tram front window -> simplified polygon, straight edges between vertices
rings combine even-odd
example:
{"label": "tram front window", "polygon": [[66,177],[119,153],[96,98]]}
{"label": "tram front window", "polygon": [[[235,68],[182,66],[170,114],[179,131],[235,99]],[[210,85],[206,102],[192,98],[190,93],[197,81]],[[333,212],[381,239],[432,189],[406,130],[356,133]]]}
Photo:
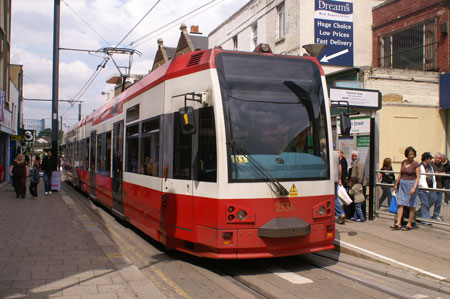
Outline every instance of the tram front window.
{"label": "tram front window", "polygon": [[329,179],[329,160],[327,134],[327,124],[325,114],[325,105],[319,68],[315,63],[309,60],[295,58],[226,53],[216,56],[216,66],[218,71],[224,107],[228,146],[227,153],[231,181],[262,181],[273,178],[280,180]]}

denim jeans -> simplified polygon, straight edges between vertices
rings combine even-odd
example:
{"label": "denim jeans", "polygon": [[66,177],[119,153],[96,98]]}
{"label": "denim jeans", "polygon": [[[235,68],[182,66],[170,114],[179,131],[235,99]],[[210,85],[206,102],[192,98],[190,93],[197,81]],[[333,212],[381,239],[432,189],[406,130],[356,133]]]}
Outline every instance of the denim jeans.
{"label": "denim jeans", "polygon": [[341,206],[339,198],[337,194],[338,194],[338,188],[339,184],[337,183],[335,183],[335,215],[338,217],[340,217],[345,214],[344,213],[342,206]]}
{"label": "denim jeans", "polygon": [[365,218],[361,207],[362,203],[355,203],[355,210],[353,218],[356,220],[365,221]]}
{"label": "denim jeans", "polygon": [[381,198],[379,200],[379,207],[377,208],[381,208],[382,204],[387,197],[388,202],[388,206],[389,208],[392,197],[392,187],[387,186],[383,186],[381,187],[383,191]]}
{"label": "denim jeans", "polygon": [[441,206],[443,197],[443,193],[439,192],[436,192],[434,207],[434,210],[432,218],[435,219],[437,219],[440,214]]}
{"label": "denim jeans", "polygon": [[45,192],[50,192],[51,190],[51,184],[52,176],[52,172],[44,171],[44,188]]}
{"label": "denim jeans", "polygon": [[430,210],[433,205],[435,202],[436,197],[436,193],[434,192],[428,192],[420,190],[419,191],[419,195],[421,203],[421,209],[420,207],[419,213],[420,217],[429,219],[430,217]]}

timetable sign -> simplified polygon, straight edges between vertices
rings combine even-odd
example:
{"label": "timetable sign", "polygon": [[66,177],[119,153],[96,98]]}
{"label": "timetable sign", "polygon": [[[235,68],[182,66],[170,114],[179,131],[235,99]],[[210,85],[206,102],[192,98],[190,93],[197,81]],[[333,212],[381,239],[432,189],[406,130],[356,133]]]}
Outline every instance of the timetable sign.
{"label": "timetable sign", "polygon": [[349,2],[326,0],[315,0],[315,19],[314,17],[315,38],[314,43],[327,45],[323,52],[317,57],[320,63],[324,65],[353,66],[353,8],[353,3]]}

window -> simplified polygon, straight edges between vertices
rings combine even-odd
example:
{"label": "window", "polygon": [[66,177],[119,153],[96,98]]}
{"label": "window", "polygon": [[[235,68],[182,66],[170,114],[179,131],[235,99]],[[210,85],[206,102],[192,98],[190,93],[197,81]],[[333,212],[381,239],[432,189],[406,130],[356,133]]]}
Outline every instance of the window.
{"label": "window", "polygon": [[139,104],[127,109],[126,117],[126,121],[127,123],[132,121],[135,120],[139,119]]}
{"label": "window", "polygon": [[238,37],[236,34],[235,37],[234,35],[232,39],[233,43],[233,50],[236,50],[237,52],[238,48]]}
{"label": "window", "polygon": [[403,30],[380,37],[380,66],[390,68],[417,70],[437,70],[436,60],[437,42],[437,29],[436,20],[435,19],[407,28]]}
{"label": "window", "polygon": [[173,177],[176,179],[191,179],[192,143],[192,135],[182,133],[180,121],[179,112],[175,112],[174,115],[174,141],[173,164]]}
{"label": "window", "polygon": [[102,151],[101,153],[102,144],[104,144],[104,140],[105,139],[101,138],[105,136],[103,134],[99,134],[98,136],[97,134],[97,155],[96,153],[97,161],[97,171],[99,174],[102,170]]}
{"label": "window", "polygon": [[257,23],[256,23],[252,25],[252,36],[253,48],[252,50],[256,48],[258,44],[257,33]]}
{"label": "window", "polygon": [[86,138],[85,141],[84,146],[85,144],[84,153],[84,169],[87,171],[89,167],[89,154],[90,142],[90,138]]}
{"label": "window", "polygon": [[198,169],[198,181],[216,182],[217,170],[216,142],[216,137],[214,119],[214,113],[212,107],[207,107],[199,110],[199,133],[198,146],[199,150]]}
{"label": "window", "polygon": [[107,132],[106,135],[106,141],[105,146],[106,150],[105,155],[105,171],[107,176],[111,175],[110,174],[111,166],[111,145],[112,147],[111,138],[111,132]]}
{"label": "window", "polygon": [[141,167],[141,173],[145,175],[153,176],[157,176],[159,172],[159,136],[160,122],[159,118],[149,120],[142,123],[141,151],[140,159]]}
{"label": "window", "polygon": [[127,127],[126,132],[126,170],[127,172],[131,172],[138,173],[138,164],[139,136],[139,125],[137,124]]}
{"label": "window", "polygon": [[95,132],[94,132],[92,133],[91,134],[91,145],[90,150],[91,148],[90,163],[90,170],[93,171],[94,171],[95,167],[95,155],[96,137]]}
{"label": "window", "polygon": [[111,132],[107,132],[96,136],[98,141],[97,146],[97,172],[101,174],[102,175],[109,177],[110,176],[111,162]]}
{"label": "window", "polygon": [[278,29],[278,37],[279,39],[284,38],[285,34],[285,6],[283,2],[282,4],[277,7],[278,19],[279,26]]}

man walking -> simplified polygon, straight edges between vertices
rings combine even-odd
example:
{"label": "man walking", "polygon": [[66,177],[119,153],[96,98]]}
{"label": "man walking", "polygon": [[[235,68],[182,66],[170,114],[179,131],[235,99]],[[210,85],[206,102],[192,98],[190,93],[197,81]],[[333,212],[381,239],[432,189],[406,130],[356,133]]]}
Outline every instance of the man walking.
{"label": "man walking", "polygon": [[49,150],[46,157],[44,157],[42,164],[42,169],[44,173],[44,183],[45,195],[52,194],[51,190],[52,172],[56,170],[57,168],[57,163],[56,159],[52,156],[52,152]]}
{"label": "man walking", "polygon": [[[433,169],[434,173],[444,174],[445,172],[442,156],[443,155],[439,152],[435,154],[434,161],[430,162]],[[434,206],[434,211],[432,217],[432,219],[434,219],[438,221],[443,221],[443,219],[439,216],[440,214],[441,206],[443,197],[443,193],[441,192],[436,192],[436,194]],[[436,186],[439,190],[443,188],[442,180],[443,181],[441,176],[436,176]]]}

